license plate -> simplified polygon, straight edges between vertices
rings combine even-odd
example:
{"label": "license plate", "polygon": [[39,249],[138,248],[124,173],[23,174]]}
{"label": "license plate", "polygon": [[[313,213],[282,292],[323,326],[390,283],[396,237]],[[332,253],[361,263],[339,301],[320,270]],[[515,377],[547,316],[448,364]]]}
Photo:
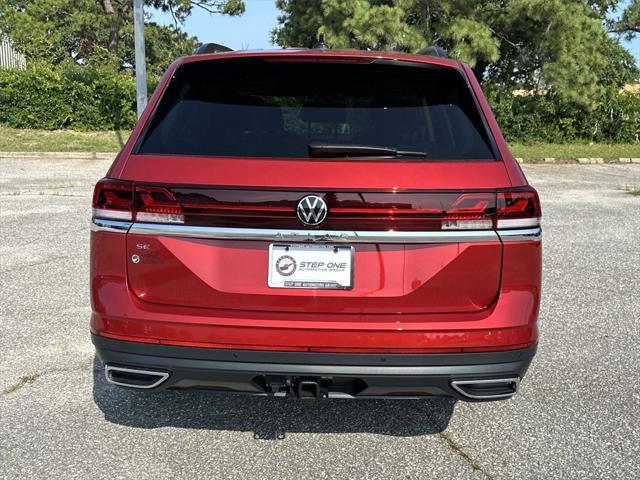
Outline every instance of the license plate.
{"label": "license plate", "polygon": [[332,289],[344,290],[353,288],[353,260],[354,252],[353,247],[349,246],[318,245],[314,244],[271,244],[269,248],[269,259],[268,286],[272,288]]}

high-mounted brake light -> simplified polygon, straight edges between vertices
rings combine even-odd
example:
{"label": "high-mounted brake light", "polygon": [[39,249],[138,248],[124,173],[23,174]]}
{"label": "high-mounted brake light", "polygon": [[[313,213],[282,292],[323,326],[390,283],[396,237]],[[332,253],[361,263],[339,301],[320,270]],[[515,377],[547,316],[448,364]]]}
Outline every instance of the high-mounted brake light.
{"label": "high-mounted brake light", "polygon": [[541,207],[538,195],[535,189],[529,186],[507,191],[498,192],[497,199],[497,217],[496,228],[501,229],[536,227],[540,225],[541,211]]}
{"label": "high-mounted brake light", "polygon": [[373,63],[373,59],[365,57],[346,57],[334,56],[310,55],[308,56],[276,56],[263,58],[262,61],[270,63],[330,63],[353,64],[355,63],[360,64],[368,64]]}
{"label": "high-mounted brake light", "polygon": [[133,183],[129,182],[104,178],[97,183],[94,189],[93,200],[92,204],[93,210],[93,216],[97,218],[130,221],[132,220],[133,199]]}

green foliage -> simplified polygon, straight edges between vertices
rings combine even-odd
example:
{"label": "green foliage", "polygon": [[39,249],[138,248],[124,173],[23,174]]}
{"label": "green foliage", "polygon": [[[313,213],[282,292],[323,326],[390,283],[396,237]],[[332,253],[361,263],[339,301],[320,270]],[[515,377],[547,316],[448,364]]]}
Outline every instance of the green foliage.
{"label": "green foliage", "polygon": [[[16,48],[27,56],[28,70],[0,70],[0,122],[13,127],[49,129],[69,128],[91,130],[130,128],[135,122],[135,84],[132,74],[134,63],[133,0],[0,0],[0,32],[10,36]],[[240,0],[145,0],[146,5],[171,13],[176,23],[173,27],[147,22],[145,28],[145,41],[149,92],[153,91],[161,75],[176,58],[193,53],[198,45],[197,38],[189,36],[178,28],[178,24],[185,21],[194,8],[201,8],[213,13],[236,15],[244,12],[244,2]]]}
{"label": "green foliage", "polygon": [[145,0],[146,4],[167,13],[171,14],[178,23],[183,23],[195,7],[203,9],[211,13],[219,13],[233,16],[245,13],[245,5],[243,0],[150,0]]}
{"label": "green foliage", "polygon": [[118,72],[107,66],[82,66],[67,60],[57,69],[41,62],[29,62],[27,70],[10,70],[0,69],[0,122],[13,127],[51,129],[71,128],[81,130],[91,130],[131,128],[136,121],[135,106],[135,83],[131,76]]}
{"label": "green foliage", "polygon": [[[332,47],[383,50],[414,51],[431,44],[436,44],[448,50],[449,54],[470,64],[481,81],[499,85],[506,91],[517,88],[546,90],[586,111],[598,107],[610,87],[620,86],[614,78],[630,77],[637,78],[638,73],[632,57],[607,32],[605,25],[607,16],[618,3],[614,0],[480,0],[473,2],[458,0],[277,0],[277,6],[283,13],[272,37],[280,46],[310,46],[321,32]],[[627,56],[624,62],[619,61],[625,52]]]}
{"label": "green foliage", "polygon": [[60,73],[52,70],[45,65],[33,63],[25,70],[0,69],[0,122],[17,127],[34,127],[48,129],[61,128],[68,124],[72,111],[71,105],[66,101],[65,87]]}
{"label": "green foliage", "polygon": [[612,23],[612,31],[624,35],[629,40],[631,40],[640,34],[640,0],[631,0],[622,13],[619,19]]}
{"label": "green foliage", "polygon": [[[119,68],[134,65],[133,0],[0,0],[0,30],[11,37],[17,49],[24,53],[29,60],[39,60],[55,65],[70,59],[85,65],[91,57],[96,61],[96,50],[105,49],[119,60]],[[245,11],[243,0],[146,0],[146,5],[172,14],[175,21],[175,26],[162,26],[149,21],[146,25],[145,36],[148,70],[157,74],[163,72],[171,62],[180,56],[193,53],[198,43],[197,38],[188,35],[178,28],[178,24],[183,23],[194,8],[201,8],[214,13],[237,15]]]}
{"label": "green foliage", "polygon": [[611,92],[604,101],[591,111],[584,110],[556,95],[548,94],[513,95],[493,86],[486,86],[485,91],[495,116],[507,140],[519,142],[533,142],[537,141],[556,143],[581,141],[630,143],[639,141],[640,129],[640,95]]}
{"label": "green foliage", "polygon": [[[87,55],[91,49],[90,45],[100,41],[96,34],[105,28],[105,24],[97,14],[100,10],[97,2],[90,0],[3,0],[0,4],[0,29],[11,37],[16,47],[30,59],[47,61],[53,63],[60,62],[71,55],[72,51],[81,57]],[[79,32],[86,32],[80,37]]]}
{"label": "green foliage", "polygon": [[[178,58],[182,56],[193,54],[199,45],[198,40],[175,28],[160,26],[154,23],[149,23],[145,25],[145,35],[147,66],[148,74],[152,74],[160,76],[164,73],[169,65]],[[135,63],[134,56],[134,50],[127,47],[127,51],[125,57],[127,62],[132,65]],[[132,47],[132,43],[127,45]]]}

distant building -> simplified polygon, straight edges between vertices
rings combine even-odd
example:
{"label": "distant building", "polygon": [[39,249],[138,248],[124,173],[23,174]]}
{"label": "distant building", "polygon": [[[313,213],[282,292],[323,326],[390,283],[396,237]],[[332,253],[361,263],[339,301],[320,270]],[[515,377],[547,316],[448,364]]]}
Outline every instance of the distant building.
{"label": "distant building", "polygon": [[640,94],[640,83],[635,83],[637,84],[627,84],[623,86],[620,90],[621,93],[626,93],[635,95]]}
{"label": "distant building", "polygon": [[[537,95],[546,95],[549,91],[545,89],[536,90],[530,89],[516,89],[511,92],[513,96],[520,97],[525,97]],[[631,83],[623,86],[619,89],[619,93],[624,93],[629,94],[636,95],[640,94],[640,83]]]}
{"label": "distant building", "polygon": [[517,90],[512,90],[512,95],[514,96],[521,97],[525,97],[537,95],[543,96],[547,94],[548,93],[548,89],[541,89],[537,90],[533,89],[515,89]]}
{"label": "distant building", "polygon": [[23,54],[14,49],[13,45],[10,39],[4,36],[0,35],[0,68],[11,68],[24,69],[26,66],[26,59]]}

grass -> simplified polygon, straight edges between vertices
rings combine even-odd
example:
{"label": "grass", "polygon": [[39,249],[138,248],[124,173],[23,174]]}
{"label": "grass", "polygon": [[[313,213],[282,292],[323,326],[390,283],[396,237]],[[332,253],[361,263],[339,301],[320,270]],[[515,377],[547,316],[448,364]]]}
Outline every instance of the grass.
{"label": "grass", "polygon": [[67,130],[56,130],[52,131],[8,128],[0,125],[0,151],[27,152],[117,152],[128,137],[130,132],[126,131],[117,132],[111,131],[83,132]]}
{"label": "grass", "polygon": [[[47,131],[43,130],[15,129],[0,125],[0,151],[45,152],[69,152],[73,151],[104,152],[117,152],[128,137],[130,132],[126,131],[115,132],[111,131],[83,132],[64,130]],[[574,160],[581,157],[599,157],[607,160],[616,159],[620,157],[640,157],[640,143],[626,144],[590,144],[584,143],[562,144],[534,143],[529,144],[513,143],[509,146],[514,156],[523,158],[527,161],[541,161],[546,157],[552,157],[562,160]]]}
{"label": "grass", "polygon": [[624,144],[605,144],[599,143],[595,144],[581,143],[558,144],[540,143],[523,144],[519,143],[512,143],[510,146],[511,151],[515,157],[519,157],[529,161],[542,161],[544,158],[551,157],[562,160],[574,160],[577,158],[602,158],[608,160],[621,158],[640,157],[640,143]]}

